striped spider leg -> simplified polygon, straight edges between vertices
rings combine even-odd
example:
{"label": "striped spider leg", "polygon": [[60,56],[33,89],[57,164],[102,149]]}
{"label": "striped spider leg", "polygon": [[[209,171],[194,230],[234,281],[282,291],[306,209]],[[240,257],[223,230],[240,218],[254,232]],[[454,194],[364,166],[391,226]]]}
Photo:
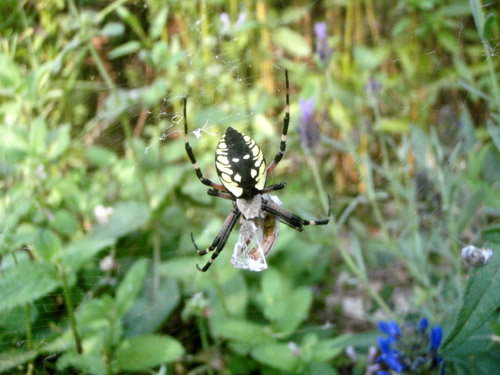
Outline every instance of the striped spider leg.
{"label": "striped spider leg", "polygon": [[328,224],[331,213],[331,199],[328,193],[328,211],[326,219],[312,221],[306,220],[295,214],[294,214],[278,205],[270,200],[264,199],[262,201],[262,209],[266,212],[279,218],[282,222],[295,229],[299,231],[303,231],[303,226],[312,225],[324,225]]}
{"label": "striped spider leg", "polygon": [[185,96],[183,103],[184,124],[185,142],[185,148],[191,162],[195,170],[197,176],[200,181],[204,184],[213,188],[217,190],[223,191],[227,191],[223,185],[214,183],[211,180],[204,177],[199,167],[191,147],[189,143],[188,130],[187,116],[186,111],[187,103],[187,99]]}
{"label": "striped spider leg", "polygon": [[228,239],[230,234],[238,220],[241,214],[236,205],[237,204],[233,204],[233,208],[230,214],[226,218],[222,227],[220,231],[212,243],[208,248],[204,250],[200,250],[197,245],[195,241],[192,232],[191,234],[191,238],[194,245],[197,251],[200,256],[204,255],[211,251],[215,250],[208,262],[207,262],[203,268],[199,268],[198,263],[196,266],[198,270],[202,272],[206,272],[213,262],[218,256],[224,247]]}

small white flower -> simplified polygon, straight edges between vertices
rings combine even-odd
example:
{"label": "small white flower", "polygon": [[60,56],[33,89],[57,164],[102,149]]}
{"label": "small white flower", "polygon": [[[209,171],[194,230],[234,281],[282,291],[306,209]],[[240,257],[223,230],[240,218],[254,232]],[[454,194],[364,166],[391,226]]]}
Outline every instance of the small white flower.
{"label": "small white flower", "polygon": [[113,213],[113,208],[111,207],[106,207],[100,204],[96,206],[95,207],[93,211],[93,212],[96,219],[99,224],[104,224],[108,222],[110,217]]}
{"label": "small white flower", "polygon": [[36,175],[38,178],[42,180],[46,178],[47,176],[47,175],[44,169],[44,165],[43,164],[39,164],[36,171]]}
{"label": "small white flower", "polygon": [[107,255],[109,256],[104,257],[99,264],[99,268],[104,272],[110,272],[115,270],[118,269],[119,265],[118,264],[112,255]]}

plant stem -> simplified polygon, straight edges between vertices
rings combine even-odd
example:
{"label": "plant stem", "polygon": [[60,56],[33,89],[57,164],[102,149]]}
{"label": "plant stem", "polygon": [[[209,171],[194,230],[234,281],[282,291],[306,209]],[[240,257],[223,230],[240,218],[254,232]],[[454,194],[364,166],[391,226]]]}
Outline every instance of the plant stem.
{"label": "plant stem", "polygon": [[71,300],[71,297],[67,280],[66,273],[64,270],[62,265],[59,265],[58,267],[63,286],[64,299],[70,320],[75,342],[76,349],[78,354],[82,354],[83,351],[81,341],[78,333],[76,320]]}
{"label": "plant stem", "polygon": [[[33,350],[32,334],[31,315],[31,307],[30,303],[26,303],[25,311],[26,315],[26,329],[27,343],[28,349],[29,351]],[[35,360],[31,359],[28,365],[27,371],[26,374],[28,375],[32,374],[34,367],[34,361]]]}
{"label": "plant stem", "polygon": [[327,195],[323,186],[320,175],[318,167],[315,158],[308,154],[307,153],[306,158],[307,162],[311,168],[312,173],[315,184],[319,194],[321,203],[326,213],[328,209]]}
{"label": "plant stem", "polygon": [[[196,318],[202,344],[203,351],[207,360],[208,361],[211,357],[209,351],[210,351],[209,347],[207,331],[204,321],[199,317]],[[214,373],[212,367],[208,362],[208,364],[208,366],[207,371],[209,375],[213,375]]]}
{"label": "plant stem", "polygon": [[159,267],[161,259],[160,258],[160,238],[157,230],[154,230],[153,237],[153,288],[152,293],[153,301],[156,301],[157,296],[160,285],[160,280]]}
{"label": "plant stem", "polygon": [[[363,275],[361,271],[351,256],[340,243],[337,224],[334,217],[331,218],[334,229],[334,243],[336,243],[341,255],[351,272],[361,279],[371,297],[384,311],[393,320],[395,317],[391,310],[375,289],[374,289],[369,281]],[[326,200],[326,194],[319,174],[319,170],[315,159],[309,155],[306,156],[309,166],[310,164],[313,176],[318,192],[323,199],[321,201],[326,211],[328,207]]]}

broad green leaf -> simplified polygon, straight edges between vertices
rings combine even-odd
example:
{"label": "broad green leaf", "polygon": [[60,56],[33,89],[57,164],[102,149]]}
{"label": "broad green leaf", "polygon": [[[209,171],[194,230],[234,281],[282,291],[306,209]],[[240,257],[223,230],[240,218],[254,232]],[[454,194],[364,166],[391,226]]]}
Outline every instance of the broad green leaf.
{"label": "broad green leaf", "polygon": [[344,352],[344,348],[342,347],[335,346],[335,338],[330,340],[326,340],[318,341],[313,347],[313,352],[312,350],[313,357],[314,362],[325,362],[330,360],[334,358],[341,353]]}
{"label": "broad green leaf", "polygon": [[[4,372],[13,368],[21,365],[37,357],[38,352],[34,350],[30,351],[12,350],[8,350],[0,353],[0,373]],[[13,371],[12,371],[11,374],[18,373]]]}
{"label": "broad green leaf", "polygon": [[116,163],[117,157],[113,152],[101,147],[97,146],[92,146],[86,151],[85,157],[89,162],[97,166],[102,167],[107,167],[112,165]]}
{"label": "broad green leaf", "polygon": [[286,309],[283,315],[276,322],[276,328],[281,332],[285,334],[291,334],[302,322],[306,318],[312,302],[312,292],[307,288],[303,287],[295,290],[286,300]]}
{"label": "broad green leaf", "polygon": [[79,228],[79,224],[77,220],[73,214],[66,210],[59,210],[54,213],[54,217],[50,224],[51,228],[63,234],[67,235],[71,235],[75,233]]}
{"label": "broad green leaf", "polygon": [[68,266],[72,267],[73,272],[75,272],[87,261],[93,258],[101,250],[114,244],[115,240],[110,238],[106,238],[102,239],[90,237],[86,237],[79,241],[69,244],[65,249],[61,255],[62,263]]}
{"label": "broad green leaf", "polygon": [[152,285],[152,277],[150,277],[145,284],[148,285],[148,289],[144,288],[137,299],[126,313],[123,319],[125,328],[125,335],[129,337],[152,333],[160,327],[166,320],[171,313],[178,305],[181,299],[180,292],[177,282],[173,280],[162,280],[158,289],[156,297],[153,300]]}
{"label": "broad green leaf", "polygon": [[199,277],[199,272],[196,268],[196,264],[200,262],[200,257],[178,257],[169,260],[162,263],[159,269],[160,274],[165,277],[170,278],[190,284],[197,277]]}
{"label": "broad green leaf", "polygon": [[158,365],[174,361],[180,358],[184,354],[184,349],[178,341],[168,336],[150,335],[147,335],[124,340],[120,344],[115,355],[116,365],[119,370],[128,371],[138,371],[145,370]]}
{"label": "broad green leaf", "polygon": [[227,339],[239,341],[250,344],[256,344],[272,342],[274,341],[269,328],[258,324],[241,319],[236,319],[228,318],[226,319],[217,319],[212,321],[212,332],[213,334]]}
{"label": "broad green leaf", "polygon": [[117,290],[116,296],[117,312],[120,317],[124,315],[134,302],[145,278],[148,264],[147,259],[140,259],[134,263],[134,264],[129,270],[120,284]]}
{"label": "broad green leaf", "polygon": [[356,46],[353,52],[355,60],[361,69],[370,71],[378,68],[382,64],[389,54],[390,51],[388,49],[380,47],[376,48],[370,48],[363,46]]}
{"label": "broad green leaf", "polygon": [[55,268],[51,265],[43,262],[25,261],[16,266],[4,270],[0,278],[0,311],[12,308],[19,305],[34,301],[39,298],[51,292],[60,286],[60,281]]}
{"label": "broad green leaf", "polygon": [[62,247],[61,242],[57,236],[53,231],[46,229],[39,229],[35,237],[34,241],[34,245],[36,250],[39,254],[43,258],[48,261],[52,260],[54,256],[57,256],[61,251]]}
{"label": "broad green leaf", "polygon": [[[485,324],[492,314],[500,305],[500,265],[500,256],[493,256],[492,261],[484,267],[472,270],[464,292],[463,301],[454,326],[453,328],[445,338],[441,347],[441,353],[445,356],[451,355],[454,351],[459,346]],[[498,251],[498,245],[493,249]]]}
{"label": "broad green leaf", "polygon": [[292,55],[296,57],[309,57],[311,54],[311,49],[309,45],[303,36],[287,28],[281,27],[273,32],[272,37],[274,43],[285,50]]}
{"label": "broad green leaf", "polygon": [[60,127],[56,130],[49,133],[47,137],[48,146],[47,153],[47,157],[51,160],[57,159],[59,157],[66,151],[70,144],[70,126],[66,124]]}
{"label": "broad green leaf", "polygon": [[294,354],[288,344],[282,343],[270,343],[258,345],[251,352],[251,356],[256,360],[267,365],[278,369],[284,371],[295,373],[297,373],[299,369],[299,356]]}
{"label": "broad green leaf", "polygon": [[77,353],[73,351],[68,351],[61,356],[57,361],[57,369],[61,371],[71,367],[81,370],[81,372],[88,374],[97,375],[107,375],[107,369],[102,354],[98,352],[92,352],[84,351],[83,355]]}
{"label": "broad green leaf", "polygon": [[149,207],[145,204],[133,201],[128,202],[120,202],[113,206],[113,213],[108,222],[104,224],[97,226],[94,230],[91,235],[92,238],[101,239],[118,238],[137,230],[147,223],[149,216]]}

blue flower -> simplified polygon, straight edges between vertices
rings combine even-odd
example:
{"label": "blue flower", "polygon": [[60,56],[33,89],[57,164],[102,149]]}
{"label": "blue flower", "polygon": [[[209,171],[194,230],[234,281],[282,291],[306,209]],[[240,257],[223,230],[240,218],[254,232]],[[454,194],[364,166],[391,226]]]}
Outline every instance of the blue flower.
{"label": "blue flower", "polygon": [[419,329],[421,332],[425,332],[427,330],[428,326],[428,321],[426,317],[422,318],[419,324]]}
{"label": "blue flower", "polygon": [[439,326],[435,326],[431,331],[430,339],[431,343],[431,350],[437,350],[438,348],[441,343],[442,337],[442,328]]}
{"label": "blue flower", "polygon": [[378,329],[387,337],[378,337],[379,349],[381,353],[376,362],[381,366],[376,375],[390,375],[393,373],[399,373],[437,375],[437,374],[444,375],[444,363],[442,359],[438,354],[438,349],[441,343],[443,334],[440,326],[433,327],[429,333],[428,329],[429,325],[427,318],[422,318],[418,324],[412,323],[405,324],[401,330],[397,323],[393,321],[386,322],[382,321],[378,322]]}
{"label": "blue flower", "polygon": [[401,331],[399,327],[395,321],[385,322],[381,321],[378,323],[378,327],[381,332],[384,333],[390,337],[394,339],[396,339],[400,334],[401,336]]}

